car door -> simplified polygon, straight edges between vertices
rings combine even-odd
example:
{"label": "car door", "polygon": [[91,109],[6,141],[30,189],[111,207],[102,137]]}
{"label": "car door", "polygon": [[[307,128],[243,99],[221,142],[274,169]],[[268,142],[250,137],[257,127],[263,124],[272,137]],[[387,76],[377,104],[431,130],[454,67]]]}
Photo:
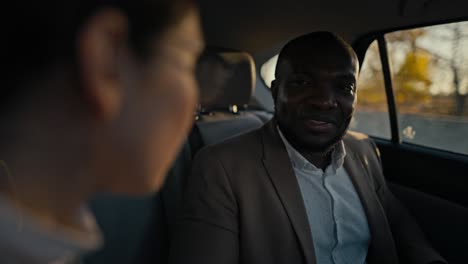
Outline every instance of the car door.
{"label": "car door", "polygon": [[350,128],[371,135],[375,140],[380,150],[385,175],[393,192],[406,206],[419,223],[433,246],[451,263],[468,263],[468,181],[468,22],[460,22],[450,23],[368,34],[358,39],[354,44],[355,49],[363,62],[358,89],[357,111]]}

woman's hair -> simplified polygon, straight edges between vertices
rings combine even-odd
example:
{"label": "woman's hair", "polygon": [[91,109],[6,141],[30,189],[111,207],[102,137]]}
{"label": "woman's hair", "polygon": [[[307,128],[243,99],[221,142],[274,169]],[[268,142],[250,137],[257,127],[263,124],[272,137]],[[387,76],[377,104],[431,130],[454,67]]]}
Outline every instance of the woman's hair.
{"label": "woman's hair", "polygon": [[4,102],[12,96],[26,91],[19,91],[20,84],[32,75],[40,75],[42,71],[57,61],[62,61],[76,65],[76,44],[79,31],[90,17],[101,9],[106,8],[115,8],[127,15],[129,26],[129,46],[139,56],[144,59],[148,53],[149,42],[156,37],[172,24],[177,23],[193,5],[192,0],[41,0],[23,0],[2,2],[2,9],[3,13],[0,24],[3,39],[0,43],[0,52],[3,66],[0,93],[0,102]]}

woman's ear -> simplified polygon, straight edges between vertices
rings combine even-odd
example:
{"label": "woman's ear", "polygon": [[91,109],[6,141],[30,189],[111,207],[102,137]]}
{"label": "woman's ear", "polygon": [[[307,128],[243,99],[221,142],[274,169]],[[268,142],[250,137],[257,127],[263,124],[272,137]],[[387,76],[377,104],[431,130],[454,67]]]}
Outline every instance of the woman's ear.
{"label": "woman's ear", "polygon": [[128,24],[127,17],[120,11],[113,9],[103,9],[90,18],[86,22],[78,35],[77,44],[78,68],[82,95],[90,107],[92,112],[97,119],[108,120],[114,118],[120,110],[122,105],[123,90],[120,72],[120,68],[122,61],[122,56],[126,48],[128,39]]}

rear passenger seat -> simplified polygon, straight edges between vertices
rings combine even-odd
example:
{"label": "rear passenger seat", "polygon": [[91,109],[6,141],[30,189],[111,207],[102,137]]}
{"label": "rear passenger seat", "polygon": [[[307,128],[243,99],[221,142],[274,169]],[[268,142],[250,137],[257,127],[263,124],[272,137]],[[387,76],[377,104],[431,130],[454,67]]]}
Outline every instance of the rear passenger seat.
{"label": "rear passenger seat", "polygon": [[[256,80],[255,65],[251,56],[247,53],[226,51],[213,53],[205,52],[204,56],[200,59],[198,70],[198,77],[200,85],[200,106],[195,127],[190,138],[191,144],[193,146],[193,138],[199,133],[204,145],[209,145],[218,143],[229,138],[252,130],[261,127],[264,122],[254,114],[246,111],[251,97],[254,92]],[[218,74],[215,77],[213,71]],[[195,152],[199,149],[195,148]]]}
{"label": "rear passenger seat", "polygon": [[196,118],[196,122],[188,140],[184,145],[173,167],[169,173],[163,188],[158,195],[143,198],[135,199],[111,195],[102,195],[91,202],[91,207],[95,214],[104,236],[105,244],[103,249],[84,258],[84,263],[90,264],[101,263],[166,263],[169,249],[171,231],[177,217],[185,180],[190,173],[191,161],[196,152],[204,146],[218,143],[229,138],[261,127],[264,121],[252,113],[245,110],[254,90],[255,78],[255,66],[251,56],[243,52],[213,52],[207,51],[201,58],[197,74],[200,82],[201,102]]}

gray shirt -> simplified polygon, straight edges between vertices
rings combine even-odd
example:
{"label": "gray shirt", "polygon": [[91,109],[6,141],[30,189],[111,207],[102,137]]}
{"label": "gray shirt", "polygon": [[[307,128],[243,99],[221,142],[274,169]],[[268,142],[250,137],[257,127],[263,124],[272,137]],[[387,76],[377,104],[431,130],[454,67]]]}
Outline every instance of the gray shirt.
{"label": "gray shirt", "polygon": [[281,137],[285,145],[295,173],[302,195],[311,231],[313,235],[313,241],[317,264],[358,264],[365,263],[369,246],[370,234],[366,216],[358,195],[343,165],[346,152],[342,141],[337,144],[332,154],[332,162],[324,171],[316,167],[308,161],[297,151],[293,148],[278,129]]}

